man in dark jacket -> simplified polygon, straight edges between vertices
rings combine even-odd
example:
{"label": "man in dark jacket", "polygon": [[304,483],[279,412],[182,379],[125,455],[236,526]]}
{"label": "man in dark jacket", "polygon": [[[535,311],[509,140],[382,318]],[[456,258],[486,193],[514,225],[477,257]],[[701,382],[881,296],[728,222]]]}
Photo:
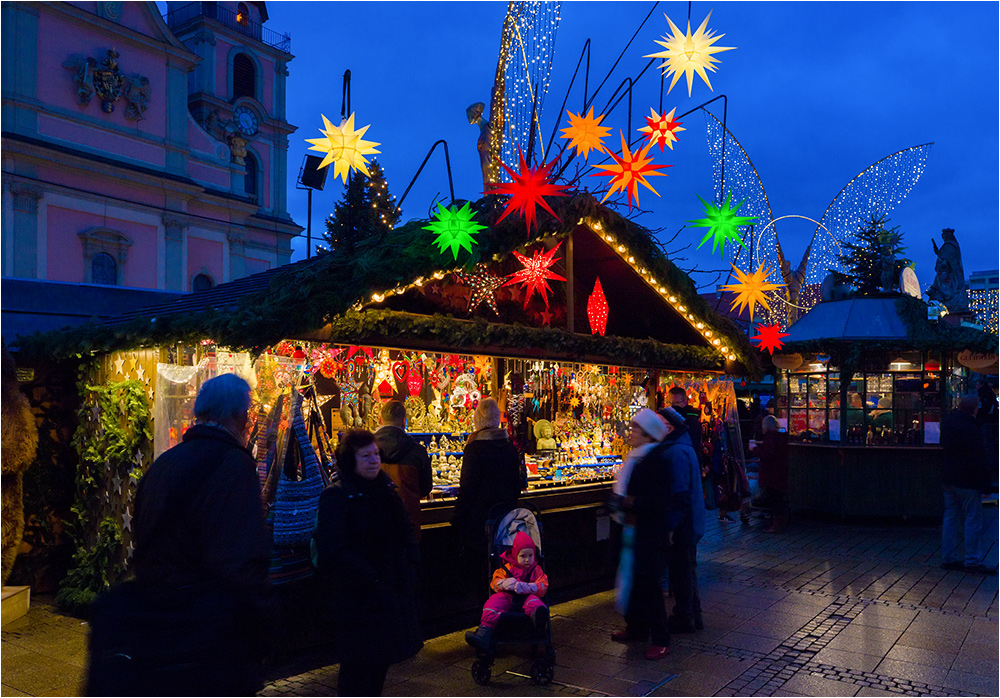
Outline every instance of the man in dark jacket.
{"label": "man in dark jacket", "polygon": [[[942,473],[945,512],[943,517],[941,555],[943,569],[996,575],[996,569],[984,566],[986,551],[982,543],[983,518],[981,493],[985,486],[987,466],[981,430],[974,419],[979,399],[974,394],[961,397],[958,407],[947,414],[941,422],[940,442],[944,452],[944,467]],[[959,528],[964,529],[964,564],[959,549]]]}
{"label": "man in dark jacket", "polygon": [[687,433],[693,448],[700,462],[702,455],[702,433],[699,410],[691,407],[685,389],[677,385],[669,389],[670,405],[684,417]]}
{"label": "man in dark jacket", "polygon": [[431,462],[425,447],[405,432],[406,412],[404,405],[400,401],[391,400],[384,405],[381,412],[382,426],[373,434],[380,451],[382,463],[382,470],[386,472],[395,484],[414,529],[418,542],[421,536],[420,500],[430,492],[433,486],[432,479]]}

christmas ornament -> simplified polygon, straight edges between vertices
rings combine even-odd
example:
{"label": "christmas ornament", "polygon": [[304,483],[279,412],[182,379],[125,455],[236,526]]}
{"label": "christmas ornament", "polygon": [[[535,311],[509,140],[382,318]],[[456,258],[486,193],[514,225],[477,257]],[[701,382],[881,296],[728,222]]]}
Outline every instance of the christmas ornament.
{"label": "christmas ornament", "polygon": [[516,251],[512,252],[524,266],[524,268],[507,276],[508,280],[502,285],[523,284],[527,291],[524,306],[526,310],[533,293],[537,291],[544,300],[546,309],[548,309],[548,294],[551,290],[547,280],[566,280],[565,278],[551,271],[550,267],[557,261],[554,256],[561,244],[561,240],[548,252],[535,251],[530,259]]}
{"label": "christmas ornament", "polygon": [[[351,346],[348,350],[347,359],[351,360],[353,356],[359,352],[361,352],[366,355],[370,359],[374,359],[371,347],[365,347]],[[359,355],[355,361],[363,361],[363,357]]]}
{"label": "christmas ornament", "polygon": [[436,218],[429,225],[422,228],[436,234],[435,244],[439,247],[442,255],[449,246],[453,257],[457,261],[458,250],[461,246],[471,253],[473,244],[479,244],[472,237],[487,227],[478,223],[473,220],[474,213],[469,208],[470,204],[466,202],[460,209],[454,206],[447,208],[439,203]]}
{"label": "christmas ornament", "polygon": [[503,279],[493,274],[485,265],[479,264],[474,271],[458,274],[459,280],[468,285],[471,291],[468,309],[470,313],[485,301],[496,315],[498,314],[495,293],[503,284]]}
{"label": "christmas ornament", "polygon": [[663,71],[664,78],[672,74],[673,78],[668,89],[668,94],[683,73],[686,77],[689,96],[691,96],[693,78],[696,72],[710,89],[713,89],[705,70],[716,72],[715,64],[721,62],[713,54],[737,48],[716,46],[712,45],[725,34],[715,36],[712,30],[705,31],[712,12],[710,11],[693,36],[689,19],[686,33],[682,35],[678,27],[665,15],[672,32],[671,37],[663,37],[664,41],[655,41],[666,50],[643,57],[664,59],[664,63],[659,66]]}
{"label": "christmas ornament", "polygon": [[597,277],[592,294],[588,297],[587,312],[592,334],[604,336],[608,317],[608,307],[599,277]]}
{"label": "christmas ornament", "polygon": [[423,386],[423,379],[419,370],[412,368],[408,374],[406,382],[408,390],[412,396],[418,396]]}
{"label": "christmas ornament", "polygon": [[594,120],[593,113],[593,107],[591,107],[587,115],[583,116],[566,111],[569,118],[569,127],[563,129],[561,138],[570,140],[569,147],[575,147],[577,155],[582,155],[587,158],[591,149],[602,152],[607,150],[603,143],[603,138],[610,134],[611,128],[599,126],[605,115],[601,115]]}
{"label": "christmas ornament", "polygon": [[408,363],[403,361],[397,361],[392,364],[392,374],[396,381],[404,384],[410,371],[410,367]]}
{"label": "christmas ornament", "polygon": [[781,339],[788,336],[788,333],[781,332],[781,326],[776,324],[768,326],[759,326],[757,335],[750,338],[757,342],[759,347],[762,352],[767,349],[773,357],[775,349],[781,349],[783,345]]}
{"label": "christmas ornament", "polygon": [[770,268],[764,268],[763,262],[754,273],[748,275],[734,265],[733,270],[740,282],[732,284],[724,285],[724,290],[732,291],[737,294],[731,305],[731,311],[739,307],[741,313],[744,306],[749,308],[750,316],[752,321],[756,303],[761,303],[765,309],[771,310],[764,292],[774,290],[786,284],[778,284],[768,283],[767,279],[770,273]]}
{"label": "christmas ornament", "polygon": [[502,182],[493,184],[485,193],[494,194],[509,195],[504,212],[497,220],[498,223],[515,210],[520,211],[525,220],[529,235],[535,220],[535,205],[540,205],[558,220],[559,219],[543,197],[547,196],[567,196],[564,190],[569,186],[555,184],[548,180],[549,171],[556,161],[533,168],[529,168],[519,148],[520,172],[515,172],[504,163],[500,163],[512,179],[509,183]]}
{"label": "christmas ornament", "polygon": [[646,176],[666,176],[665,173],[656,171],[670,166],[667,165],[652,165],[652,158],[646,157],[652,143],[648,143],[634,154],[629,149],[623,134],[621,133],[622,153],[620,157],[614,153],[609,153],[613,161],[609,164],[597,164],[595,168],[604,170],[608,173],[594,173],[589,176],[610,176],[610,188],[603,198],[602,203],[617,191],[626,191],[629,209],[631,210],[633,197],[637,198],[637,187],[640,183],[659,197],[658,193],[646,180]]}
{"label": "christmas ornament", "polygon": [[651,117],[646,117],[647,125],[637,130],[648,134],[647,138],[650,143],[656,142],[659,146],[662,154],[665,145],[673,149],[673,143],[678,140],[676,134],[687,129],[682,128],[679,121],[674,120],[675,108],[663,115],[659,115],[651,107]]}
{"label": "christmas ornament", "polygon": [[380,143],[363,140],[362,137],[370,126],[365,126],[359,130],[354,129],[354,112],[339,126],[334,126],[325,116],[321,115],[326,128],[321,130],[325,138],[304,139],[313,145],[308,149],[326,153],[319,167],[324,167],[334,163],[334,176],[340,176],[345,184],[349,173],[354,168],[369,177],[368,162],[364,156],[381,153],[375,149]]}
{"label": "christmas ornament", "polygon": [[749,217],[737,216],[736,213],[745,201],[740,201],[734,208],[730,206],[732,194],[730,189],[725,202],[720,207],[706,201],[698,196],[704,208],[706,217],[702,219],[686,221],[697,227],[705,227],[709,230],[699,244],[699,249],[709,238],[713,238],[713,253],[720,249],[724,257],[725,241],[729,239],[740,247],[744,246],[738,232],[738,227],[755,221],[757,217]]}

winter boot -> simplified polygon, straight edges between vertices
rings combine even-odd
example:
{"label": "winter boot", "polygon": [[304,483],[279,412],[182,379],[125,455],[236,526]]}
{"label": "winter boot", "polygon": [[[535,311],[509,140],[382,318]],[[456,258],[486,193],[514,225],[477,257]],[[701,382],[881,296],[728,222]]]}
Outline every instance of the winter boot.
{"label": "winter boot", "polygon": [[543,635],[545,631],[547,623],[549,622],[549,608],[546,606],[541,606],[536,608],[532,615],[532,619],[536,634]]}
{"label": "winter boot", "polygon": [[493,650],[493,628],[483,626],[479,626],[475,632],[470,631],[466,632],[465,638],[467,643],[479,651],[487,654]]}

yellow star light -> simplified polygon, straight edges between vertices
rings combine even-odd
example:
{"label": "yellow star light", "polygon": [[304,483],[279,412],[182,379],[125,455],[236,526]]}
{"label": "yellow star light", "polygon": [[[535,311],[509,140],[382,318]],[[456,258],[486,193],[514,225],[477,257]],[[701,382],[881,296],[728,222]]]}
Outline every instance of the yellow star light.
{"label": "yellow star light", "polygon": [[739,280],[737,283],[724,286],[725,290],[733,291],[737,295],[731,305],[731,309],[740,308],[739,312],[748,306],[752,320],[756,304],[761,303],[767,310],[771,310],[764,292],[774,290],[786,284],[778,284],[768,283],[767,279],[771,271],[770,267],[764,268],[763,262],[754,273],[748,275],[734,265],[733,270]]}
{"label": "yellow star light", "polygon": [[644,56],[644,57],[665,59],[659,67],[663,69],[664,79],[673,73],[673,78],[668,89],[668,94],[683,73],[686,77],[689,96],[691,96],[693,77],[696,72],[709,88],[713,89],[705,70],[716,71],[715,64],[720,62],[712,54],[737,48],[714,46],[714,42],[726,35],[715,36],[712,30],[705,31],[712,12],[710,11],[693,36],[691,33],[689,20],[686,33],[682,35],[678,27],[665,15],[672,32],[672,36],[664,37],[664,41],[655,41],[666,50]]}
{"label": "yellow star light", "polygon": [[342,122],[340,126],[334,126],[325,116],[321,114],[326,128],[321,130],[325,137],[314,139],[304,139],[312,146],[308,149],[326,153],[319,167],[324,167],[334,163],[334,176],[340,176],[346,184],[349,172],[354,169],[370,177],[365,155],[377,154],[381,152],[375,149],[380,143],[363,140],[362,137],[370,126],[368,125],[356,131],[354,127],[354,115],[353,111],[349,118]]}
{"label": "yellow star light", "polygon": [[569,118],[569,126],[561,131],[563,139],[571,139],[569,147],[575,147],[578,155],[582,154],[586,160],[590,149],[595,149],[599,151],[607,151],[602,139],[610,133],[611,128],[599,126],[605,115],[593,118],[593,107],[591,107],[587,115],[583,116],[566,111]]}

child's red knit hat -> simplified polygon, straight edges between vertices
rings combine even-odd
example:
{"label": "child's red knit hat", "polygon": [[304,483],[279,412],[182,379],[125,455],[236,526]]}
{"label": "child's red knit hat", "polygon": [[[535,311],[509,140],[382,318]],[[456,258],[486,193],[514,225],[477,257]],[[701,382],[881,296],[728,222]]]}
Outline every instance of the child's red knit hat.
{"label": "child's red knit hat", "polygon": [[522,531],[518,531],[514,538],[511,553],[515,560],[520,551],[526,548],[530,548],[534,550],[537,556],[537,550],[533,540],[530,535]]}

